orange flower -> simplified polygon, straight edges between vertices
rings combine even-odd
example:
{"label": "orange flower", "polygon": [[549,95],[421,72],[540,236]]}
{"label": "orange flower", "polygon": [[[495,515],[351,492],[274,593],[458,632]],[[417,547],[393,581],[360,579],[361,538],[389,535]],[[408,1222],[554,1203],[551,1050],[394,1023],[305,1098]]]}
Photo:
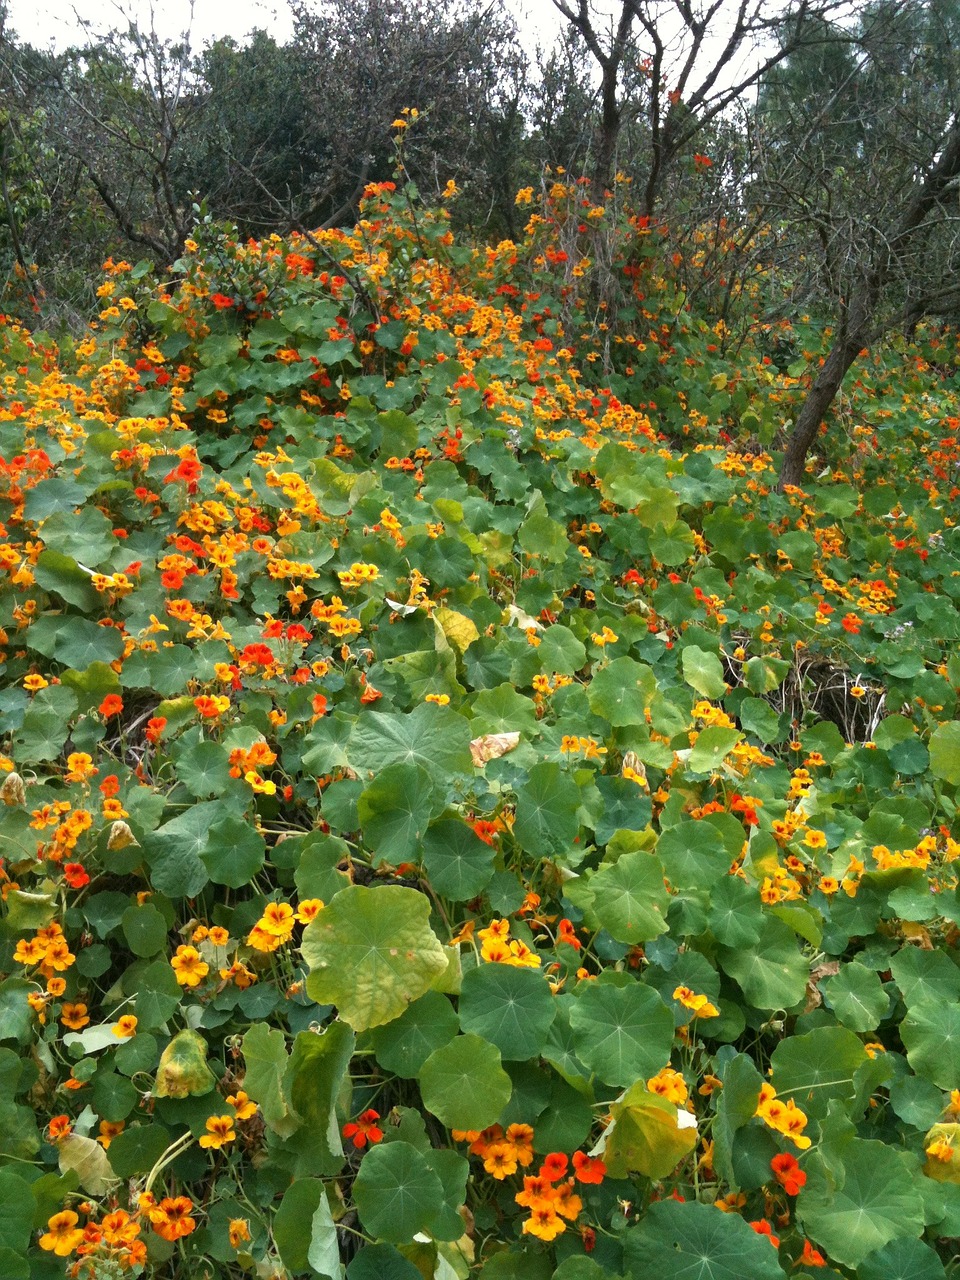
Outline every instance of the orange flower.
{"label": "orange flower", "polygon": [[61,1017],[61,1022],[71,1030],[78,1031],[90,1023],[86,1003],[80,1002],[78,1003],[65,1003],[62,1008]]}
{"label": "orange flower", "polygon": [[128,1014],[121,1016],[112,1029],[114,1035],[121,1039],[129,1038],[135,1034],[138,1021],[136,1016]]}
{"label": "orange flower", "polygon": [[148,1209],[148,1215],[156,1233],[169,1242],[173,1242],[193,1232],[196,1227],[196,1221],[190,1214],[193,1207],[191,1200],[185,1196],[163,1198],[155,1207]]}
{"label": "orange flower", "polygon": [[124,706],[122,698],[118,695],[114,694],[108,694],[102,701],[98,709],[103,716],[108,718],[120,714]]}
{"label": "orange flower", "polygon": [[42,1250],[54,1252],[59,1257],[68,1257],[83,1240],[83,1231],[76,1227],[79,1220],[77,1213],[67,1210],[56,1214],[48,1219],[47,1230],[40,1238],[39,1243]]}
{"label": "orange flower", "polygon": [[545,1158],[541,1167],[540,1176],[550,1182],[557,1182],[566,1176],[569,1162],[567,1156],[562,1153],[550,1153]]}
{"label": "orange flower", "polygon": [[238,1090],[236,1094],[227,1096],[227,1102],[236,1110],[236,1119],[242,1121],[250,1118],[257,1112],[257,1103],[249,1099],[248,1095],[243,1090]]}
{"label": "orange flower", "polygon": [[68,1116],[64,1115],[59,1115],[52,1118],[47,1127],[48,1134],[52,1143],[68,1136],[72,1131],[73,1126]]}
{"label": "orange flower", "polygon": [[360,1151],[368,1142],[372,1145],[380,1142],[383,1137],[383,1131],[376,1123],[380,1118],[379,1112],[369,1108],[359,1116],[355,1122],[350,1122],[343,1127],[343,1137],[351,1140],[354,1147]]}
{"label": "orange flower", "polygon": [[573,1154],[572,1161],[576,1180],[585,1184],[600,1184],[607,1172],[605,1163],[601,1159],[588,1156],[582,1152],[578,1151]]}
{"label": "orange flower", "polygon": [[788,1153],[782,1153],[773,1157],[771,1161],[771,1169],[776,1179],[784,1188],[789,1196],[796,1196],[807,1181],[807,1174],[801,1170],[795,1157]]}
{"label": "orange flower", "polygon": [[252,1239],[248,1220],[244,1218],[230,1219],[228,1226],[228,1234],[231,1247],[238,1249],[241,1244]]}

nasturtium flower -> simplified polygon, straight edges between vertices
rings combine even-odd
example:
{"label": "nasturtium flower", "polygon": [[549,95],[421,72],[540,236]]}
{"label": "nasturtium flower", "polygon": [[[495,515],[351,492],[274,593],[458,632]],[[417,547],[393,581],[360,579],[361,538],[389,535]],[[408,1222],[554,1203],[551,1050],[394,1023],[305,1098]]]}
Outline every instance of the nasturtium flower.
{"label": "nasturtium flower", "polygon": [[209,972],[209,967],[195,947],[188,945],[180,945],[170,962],[174,970],[177,981],[181,986],[196,987]]}
{"label": "nasturtium flower", "polygon": [[192,1233],[196,1227],[196,1221],[191,1215],[194,1206],[189,1198],[185,1196],[166,1197],[153,1207],[148,1208],[147,1213],[155,1232],[165,1240],[173,1242]]}
{"label": "nasturtium flower", "polygon": [[235,1219],[230,1219],[228,1225],[228,1234],[230,1245],[237,1250],[242,1243],[249,1242],[252,1238],[250,1230],[249,1220],[244,1218],[237,1218]]}
{"label": "nasturtium flower", "polygon": [[776,1179],[788,1194],[794,1196],[798,1194],[807,1181],[807,1174],[801,1170],[795,1157],[788,1153],[779,1153],[771,1159],[771,1169]]}
{"label": "nasturtium flower", "polygon": [[68,1257],[84,1239],[83,1230],[78,1228],[79,1216],[71,1210],[63,1210],[48,1219],[47,1230],[39,1239],[40,1246],[43,1250],[54,1253],[59,1257]]}
{"label": "nasturtium flower", "polygon": [[71,1030],[78,1031],[90,1023],[87,1006],[83,1001],[76,1003],[65,1003],[62,1008],[61,1015],[61,1022]]}
{"label": "nasturtium flower", "polygon": [[112,1029],[114,1035],[121,1039],[125,1039],[134,1035],[136,1031],[138,1020],[136,1016],[127,1014],[120,1017]]}
{"label": "nasturtium flower", "polygon": [[381,1118],[377,1110],[369,1109],[358,1116],[357,1120],[346,1124],[342,1130],[344,1138],[351,1140],[354,1148],[361,1150],[368,1142],[372,1145],[380,1142],[383,1137],[383,1131],[376,1122]]}
{"label": "nasturtium flower", "polygon": [[226,1144],[235,1141],[237,1135],[234,1126],[235,1117],[230,1115],[210,1116],[206,1121],[207,1133],[199,1138],[199,1145],[206,1149],[222,1149]]}
{"label": "nasturtium flower", "polygon": [[257,1103],[251,1100],[244,1091],[238,1090],[236,1094],[227,1096],[227,1101],[234,1109],[236,1113],[236,1119],[242,1121],[248,1119],[257,1113]]}

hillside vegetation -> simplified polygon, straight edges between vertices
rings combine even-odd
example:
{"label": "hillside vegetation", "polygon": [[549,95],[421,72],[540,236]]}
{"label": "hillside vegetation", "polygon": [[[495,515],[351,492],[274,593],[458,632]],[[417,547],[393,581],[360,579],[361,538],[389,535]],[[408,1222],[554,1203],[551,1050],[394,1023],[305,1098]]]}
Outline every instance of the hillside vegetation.
{"label": "hillside vegetation", "polygon": [[108,261],[98,320],[72,339],[0,328],[0,587],[3,913],[0,925],[0,1270],[6,1278],[341,1276],[354,1280],[600,1280],[603,1275],[769,1280],[792,1275],[928,1280],[955,1274],[960,1221],[960,840],[958,352],[954,334],[931,327],[865,352],[817,440],[802,486],[776,487],[780,445],[821,363],[822,328],[762,320],[764,229],[756,233],[758,269],[735,287],[747,323],[730,332],[707,294],[690,303],[684,275],[726,246],[693,236],[681,251],[658,221],[634,212],[625,179],[603,198],[561,172],[518,195],[519,238],[488,246],[451,232],[452,183],[437,208],[423,204],[402,173],[365,191],[355,227],[248,241],[202,218],[172,270]]}

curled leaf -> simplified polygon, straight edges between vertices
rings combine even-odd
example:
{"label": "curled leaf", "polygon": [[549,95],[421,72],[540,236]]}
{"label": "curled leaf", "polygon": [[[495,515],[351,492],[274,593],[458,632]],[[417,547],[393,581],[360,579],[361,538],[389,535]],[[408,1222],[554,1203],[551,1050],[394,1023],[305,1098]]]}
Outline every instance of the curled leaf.
{"label": "curled leaf", "polygon": [[486,734],[470,741],[470,751],[474,765],[479,769],[487,761],[499,758],[516,748],[520,740],[520,735],[517,731],[508,733]]}

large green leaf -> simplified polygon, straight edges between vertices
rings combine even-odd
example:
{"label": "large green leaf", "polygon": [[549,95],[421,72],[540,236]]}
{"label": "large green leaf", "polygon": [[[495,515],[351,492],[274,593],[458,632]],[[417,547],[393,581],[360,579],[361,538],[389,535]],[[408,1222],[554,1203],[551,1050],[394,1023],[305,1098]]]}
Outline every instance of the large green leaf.
{"label": "large green leaf", "polygon": [[664,1280],[776,1280],[783,1280],[784,1274],[769,1240],[754,1233],[746,1221],[736,1214],[719,1213],[714,1206],[694,1202],[682,1203],[667,1199],[650,1205],[640,1225],[628,1231],[624,1239],[624,1254],[629,1272],[637,1280],[660,1277]]}
{"label": "large green leaf", "polygon": [[472,900],[488,885],[494,873],[495,849],[477,836],[466,823],[458,819],[445,818],[430,825],[423,838],[423,864],[433,889],[442,897],[458,902]]}
{"label": "large green leaf", "polygon": [[608,1085],[626,1087],[655,1074],[668,1063],[674,1032],[673,1015],[655,990],[637,980],[622,986],[594,982],[581,987],[570,1010],[570,1024],[578,1057]]}
{"label": "large green leaf", "polygon": [[343,1161],[343,1150],[337,1116],[337,1101],[347,1073],[355,1044],[355,1035],[344,1022],[331,1022],[321,1033],[306,1031],[297,1035],[283,1082],[284,1093],[290,1109],[299,1121],[299,1128],[287,1142],[297,1154],[295,1174],[319,1173],[326,1175],[338,1173]]}
{"label": "large green leaf", "polygon": [[782,1098],[791,1097],[798,1107],[813,1118],[822,1119],[826,1117],[831,1101],[848,1104],[856,1095],[855,1072],[869,1058],[859,1038],[844,1027],[819,1027],[803,1035],[792,1035],[780,1041],[772,1056],[773,1084]]}
{"label": "large green leaf", "polygon": [[599,923],[617,941],[631,945],[653,939],[667,930],[666,914],[669,898],[664,885],[663,870],[659,858],[649,853],[638,852],[621,855],[615,863],[601,867],[590,879],[589,886],[593,896],[593,912]]}
{"label": "large green leaf", "polygon": [[587,689],[591,710],[605,719],[614,727],[645,727],[645,712],[657,691],[656,676],[651,668],[628,657],[620,657],[596,673]]}
{"label": "large green leaf", "polygon": [[746,998],[754,1007],[764,1010],[790,1009],[803,998],[809,973],[809,964],[800,952],[795,933],[777,919],[768,919],[758,941],[753,947],[739,949],[721,948],[719,956],[721,967],[737,982]]}
{"label": "large green leaf", "polygon": [[797,1215],[810,1237],[825,1249],[833,1259],[848,1267],[856,1267],[870,1254],[894,1239],[919,1237],[924,1225],[923,1198],[912,1167],[904,1155],[881,1142],[852,1138],[843,1144],[841,1177],[829,1168],[822,1157],[816,1155],[805,1164],[808,1180],[797,1201]]}
{"label": "large green leaf", "polygon": [[335,1004],[341,1016],[357,1031],[381,1025],[399,1016],[411,1002],[424,993],[447,967],[449,955],[429,926],[430,904],[425,895],[403,886],[367,887],[354,884],[340,891],[304,930],[301,952],[311,971],[307,979],[307,992],[319,1003]]}
{"label": "large green leaf", "polygon": [[727,877],[732,859],[717,828],[708,822],[700,820],[680,822],[662,832],[657,844],[657,852],[667,879],[673,887],[681,889],[710,887]]}
{"label": "large green leaf", "polygon": [[358,799],[357,812],[365,843],[380,857],[395,865],[408,861],[419,861],[422,840],[428,824],[436,811],[435,791],[431,777],[425,768],[410,762],[386,766]]}
{"label": "large green leaf", "polygon": [[413,1078],[418,1074],[423,1064],[433,1051],[448,1043],[459,1031],[459,1019],[449,999],[437,991],[428,991],[414,1002],[396,1019],[373,1030],[371,1037],[376,1059],[384,1069],[404,1078]]}
{"label": "large green leaf", "polygon": [[253,1024],[243,1037],[242,1048],[246,1069],[243,1086],[250,1098],[258,1103],[266,1125],[283,1137],[294,1131],[298,1123],[282,1090],[282,1085],[289,1060],[283,1033],[263,1022]]}
{"label": "large green leaf", "polygon": [[696,646],[687,646],[682,650],[681,659],[683,677],[686,683],[707,698],[716,699],[723,697],[727,690],[727,686],[721,661],[716,654],[702,649]]}
{"label": "large green leaf", "polygon": [[410,1144],[401,1140],[373,1147],[364,1157],[353,1184],[353,1195],[362,1225],[372,1236],[393,1244],[409,1244],[420,1233],[428,1229],[438,1204],[443,1200],[443,1184],[423,1154]]}
{"label": "large green leaf", "polygon": [[501,1066],[501,1054],[495,1046],[477,1035],[459,1035],[434,1051],[424,1062],[419,1075],[421,1093],[425,1107],[449,1128],[481,1130],[495,1122],[509,1100],[512,1090],[511,1080]]}
{"label": "large green leaf", "polygon": [[822,982],[822,989],[826,1002],[843,1025],[853,1031],[862,1032],[874,1031],[889,1008],[889,999],[877,974],[872,970],[856,962],[843,964],[838,973]]}
{"label": "large green leaf", "polygon": [[556,1013],[555,999],[543,974],[538,970],[486,962],[470,970],[463,977],[459,1000],[459,1018],[463,1030],[481,1036],[496,1046],[505,1060],[523,1060],[539,1056]]}
{"label": "large green leaf", "polygon": [[449,708],[440,708],[428,703],[407,714],[366,712],[358,720],[349,740],[346,753],[350,764],[361,774],[373,776],[392,764],[407,763],[422,766],[438,785],[444,785],[457,773],[472,775],[472,760],[470,754],[471,729],[468,722]]}
{"label": "large green leaf", "polygon": [[532,767],[525,783],[518,788],[514,834],[522,849],[535,856],[542,856],[569,848],[578,831],[577,811],[580,804],[580,791],[572,778],[555,762],[544,761]]}
{"label": "large green leaf", "polygon": [[266,849],[264,838],[250,821],[228,814],[210,827],[206,848],[201,856],[211,881],[232,888],[239,888],[249,884],[262,868],[264,862]]}
{"label": "large green leaf", "polygon": [[688,758],[688,766],[693,773],[708,773],[717,770],[725,758],[743,736],[738,730],[718,726],[709,726],[700,732]]}
{"label": "large green leaf", "polygon": [[911,1005],[901,1024],[901,1037],[906,1048],[908,1061],[916,1073],[944,1089],[953,1089],[960,1078],[960,1006],[930,1000]]}
{"label": "large green leaf", "polygon": [[954,785],[960,784],[960,721],[949,721],[938,726],[931,735],[929,744],[930,770],[933,776]]}
{"label": "large green leaf", "polygon": [[901,1238],[890,1242],[864,1259],[857,1269],[857,1280],[947,1280],[943,1263],[932,1247],[918,1239],[905,1239]]}

